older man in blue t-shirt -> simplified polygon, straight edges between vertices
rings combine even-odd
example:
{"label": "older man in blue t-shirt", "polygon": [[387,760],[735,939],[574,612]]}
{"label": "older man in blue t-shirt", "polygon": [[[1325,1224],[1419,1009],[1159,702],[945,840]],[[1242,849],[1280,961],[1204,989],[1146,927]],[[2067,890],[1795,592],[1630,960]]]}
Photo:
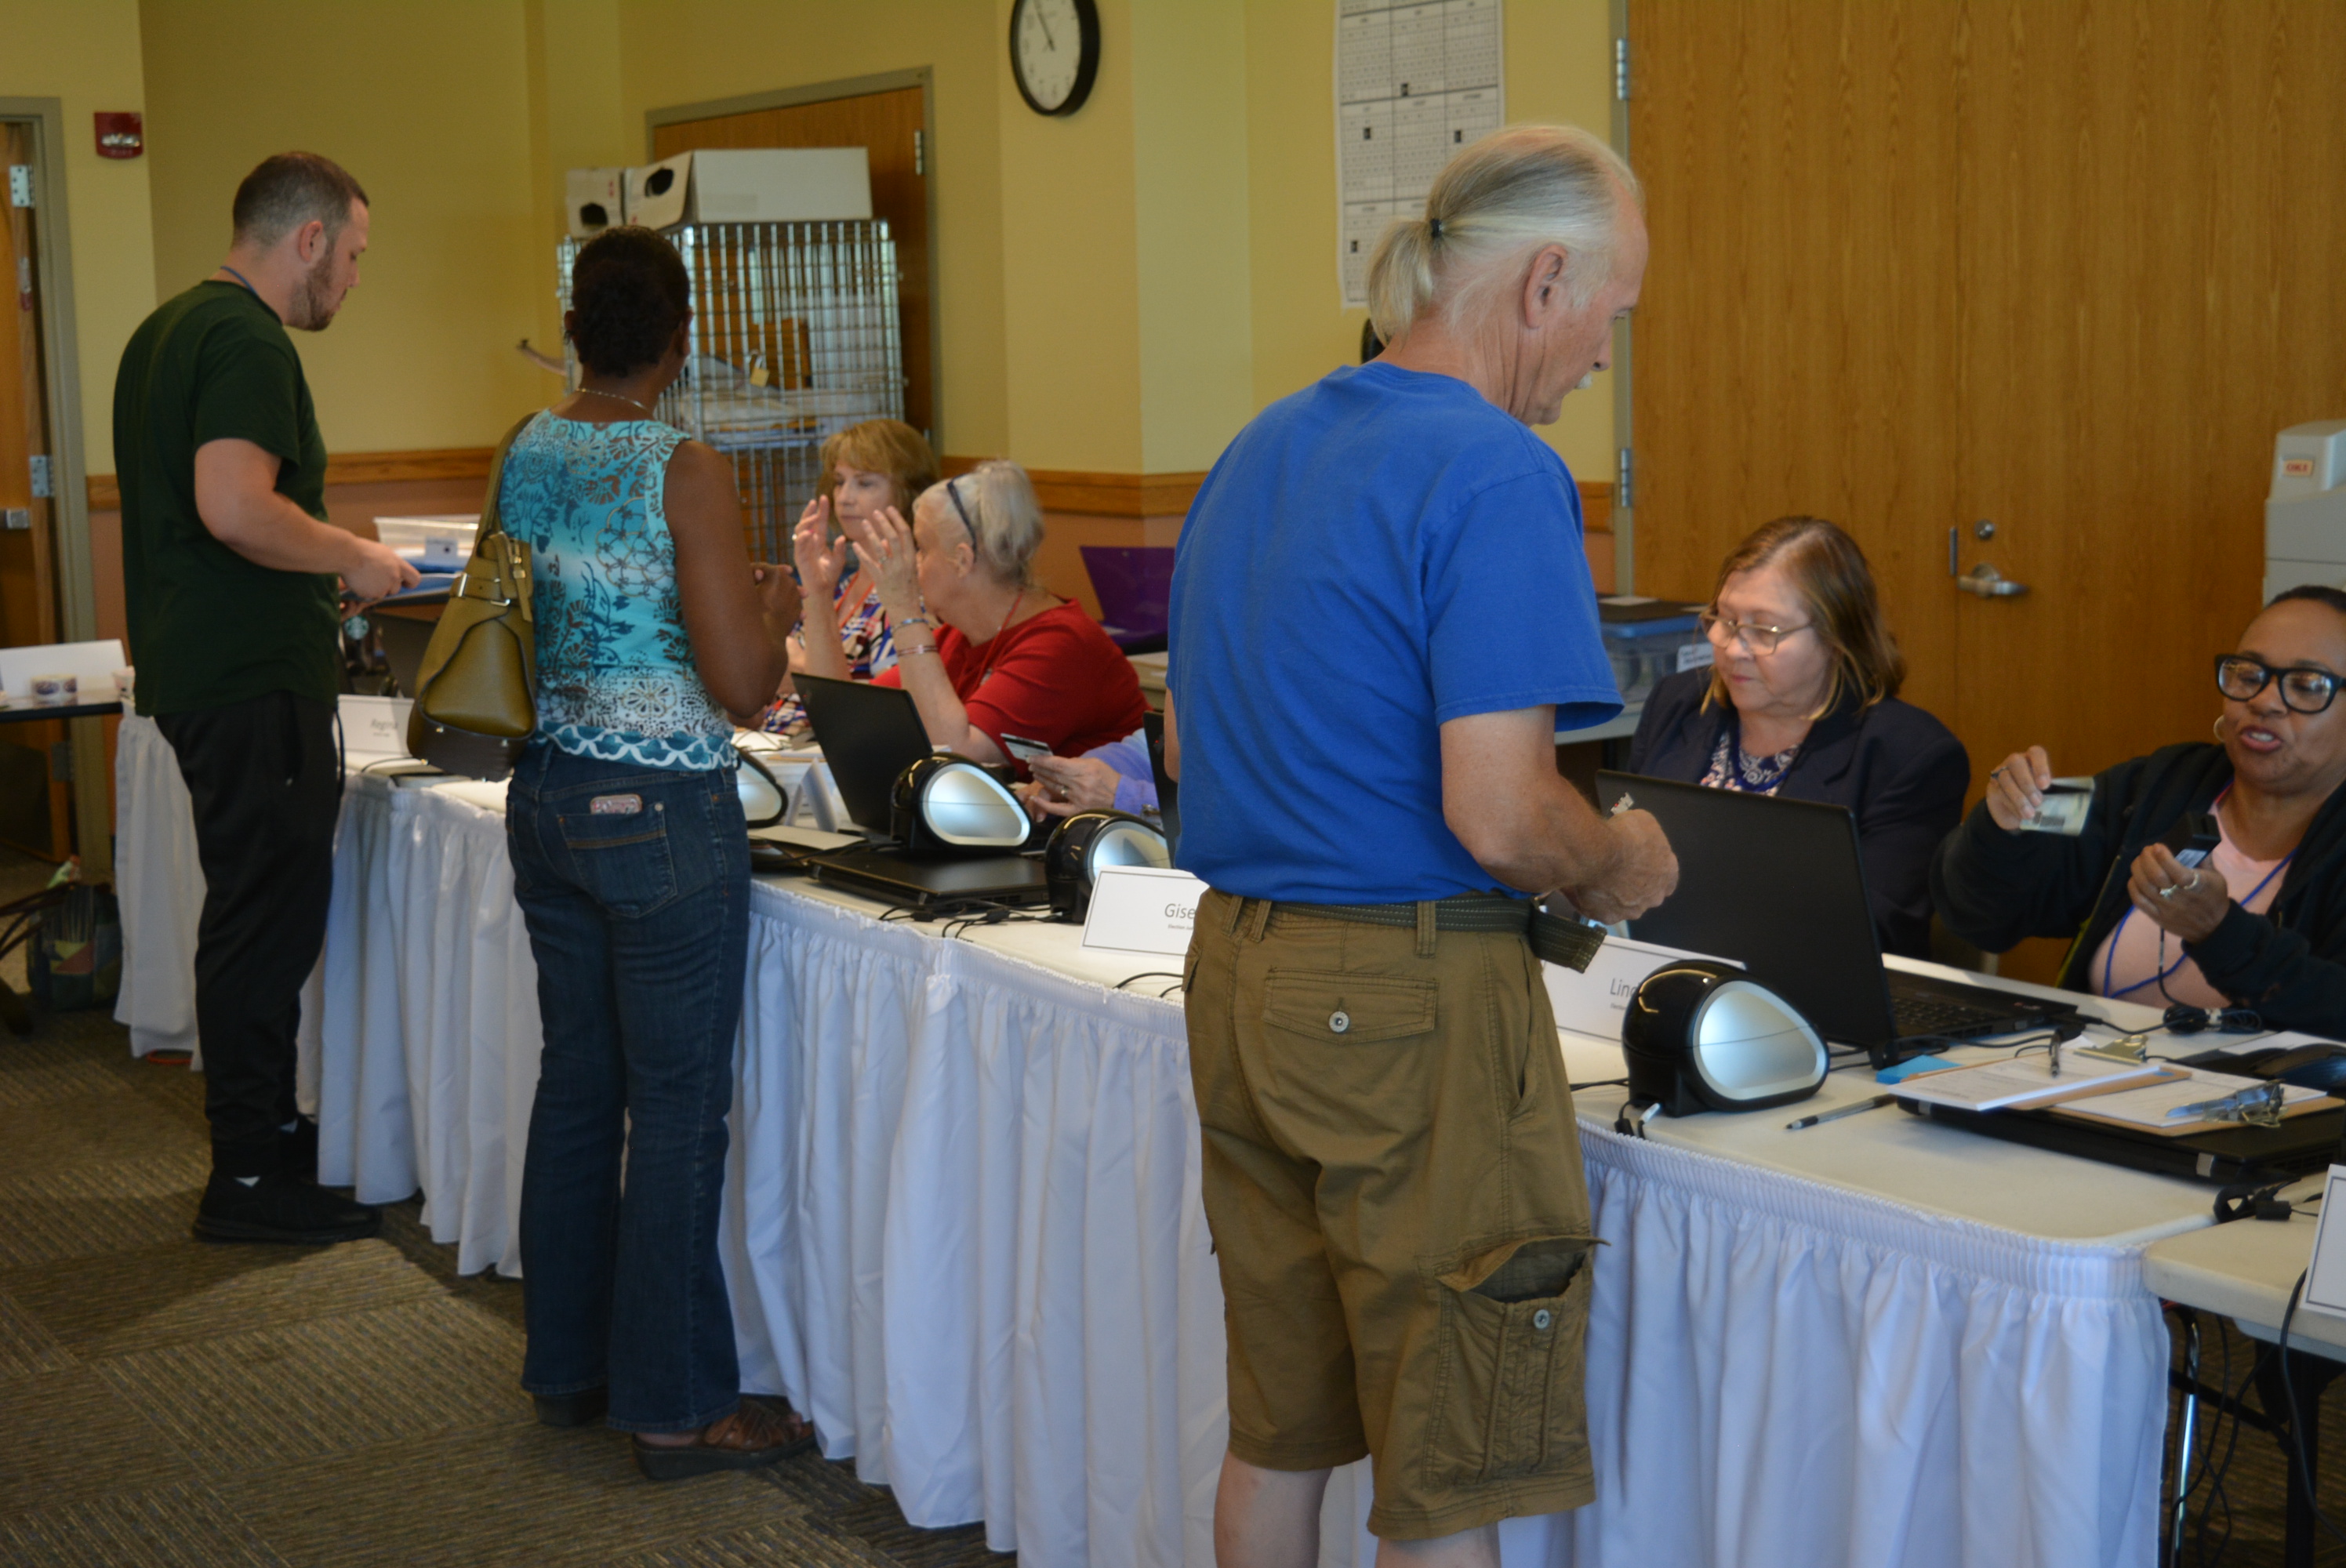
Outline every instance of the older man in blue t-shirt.
{"label": "older man in blue t-shirt", "polygon": [[1573,478],[1532,431],[1609,358],[1611,322],[1637,300],[1647,248],[1633,176],[1602,143],[1576,129],[1524,126],[1464,150],[1436,181],[1423,219],[1393,225],[1370,270],[1373,315],[1391,349],[1267,408],[1231,443],[1198,494],[1180,539],[1171,605],[1172,687],[1185,801],[1179,862],[1209,883],[1188,961],[1188,1023],[1205,1151],[1205,1194],[1228,1305],[1230,1431],[1216,1518],[1224,1562],[1311,1563],[1328,1470],[1372,1454],[1377,1498],[1369,1526],[1420,1563],[1496,1563],[1496,1520],[1578,1506],[1594,1494],[1579,1394],[1593,1238],[1569,1094],[1539,969],[1525,942],[1525,895],[1556,894],[1604,922],[1639,915],[1672,891],[1677,864],[1656,822],[1639,811],[1604,820],[1555,769],[1553,732],[1612,718],[1620,702],[1601,643]]}

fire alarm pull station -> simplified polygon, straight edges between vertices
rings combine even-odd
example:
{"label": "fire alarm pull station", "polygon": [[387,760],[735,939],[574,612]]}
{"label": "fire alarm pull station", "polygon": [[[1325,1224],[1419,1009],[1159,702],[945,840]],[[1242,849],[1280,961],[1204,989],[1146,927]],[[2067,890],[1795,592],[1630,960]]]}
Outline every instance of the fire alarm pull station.
{"label": "fire alarm pull station", "polygon": [[142,113],[100,111],[94,114],[96,147],[97,154],[103,158],[123,159],[138,158],[143,152],[143,117]]}

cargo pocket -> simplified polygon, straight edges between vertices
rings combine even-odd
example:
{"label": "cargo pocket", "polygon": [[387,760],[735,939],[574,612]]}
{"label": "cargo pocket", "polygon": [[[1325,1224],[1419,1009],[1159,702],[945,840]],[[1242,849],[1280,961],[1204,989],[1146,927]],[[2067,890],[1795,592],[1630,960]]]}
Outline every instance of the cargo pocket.
{"label": "cargo pocket", "polygon": [[1429,1265],[1424,1271],[1441,1309],[1438,1361],[1425,1430],[1424,1474],[1433,1487],[1530,1478],[1587,1481],[1591,1472],[1586,1430],[1584,1367],[1595,1243],[1586,1237],[1559,1237],[1502,1244],[1461,1262]]}

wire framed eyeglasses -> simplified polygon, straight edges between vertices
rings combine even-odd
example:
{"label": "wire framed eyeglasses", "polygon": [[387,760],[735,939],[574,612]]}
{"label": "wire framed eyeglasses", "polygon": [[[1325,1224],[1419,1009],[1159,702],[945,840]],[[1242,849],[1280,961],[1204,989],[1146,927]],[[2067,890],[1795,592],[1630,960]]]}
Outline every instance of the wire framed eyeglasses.
{"label": "wire framed eyeglasses", "polygon": [[1714,609],[1706,609],[1698,615],[1698,625],[1703,633],[1724,646],[1731,645],[1739,640],[1753,656],[1763,657],[1773,654],[1785,637],[1810,628],[1809,624],[1791,626],[1777,626],[1738,621],[1722,616]]}

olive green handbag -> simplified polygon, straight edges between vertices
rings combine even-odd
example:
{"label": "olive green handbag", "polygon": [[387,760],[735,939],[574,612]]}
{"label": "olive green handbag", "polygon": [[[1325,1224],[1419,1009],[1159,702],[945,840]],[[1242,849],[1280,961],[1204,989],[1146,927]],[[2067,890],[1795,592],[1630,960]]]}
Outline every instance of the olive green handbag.
{"label": "olive green handbag", "polygon": [[472,555],[452,590],[422,661],[407,738],[410,753],[448,772],[487,779],[508,776],[536,726],[534,695],[535,664],[530,547],[504,532],[498,498],[507,452],[532,415],[516,423],[501,440],[492,460],[489,486]]}

